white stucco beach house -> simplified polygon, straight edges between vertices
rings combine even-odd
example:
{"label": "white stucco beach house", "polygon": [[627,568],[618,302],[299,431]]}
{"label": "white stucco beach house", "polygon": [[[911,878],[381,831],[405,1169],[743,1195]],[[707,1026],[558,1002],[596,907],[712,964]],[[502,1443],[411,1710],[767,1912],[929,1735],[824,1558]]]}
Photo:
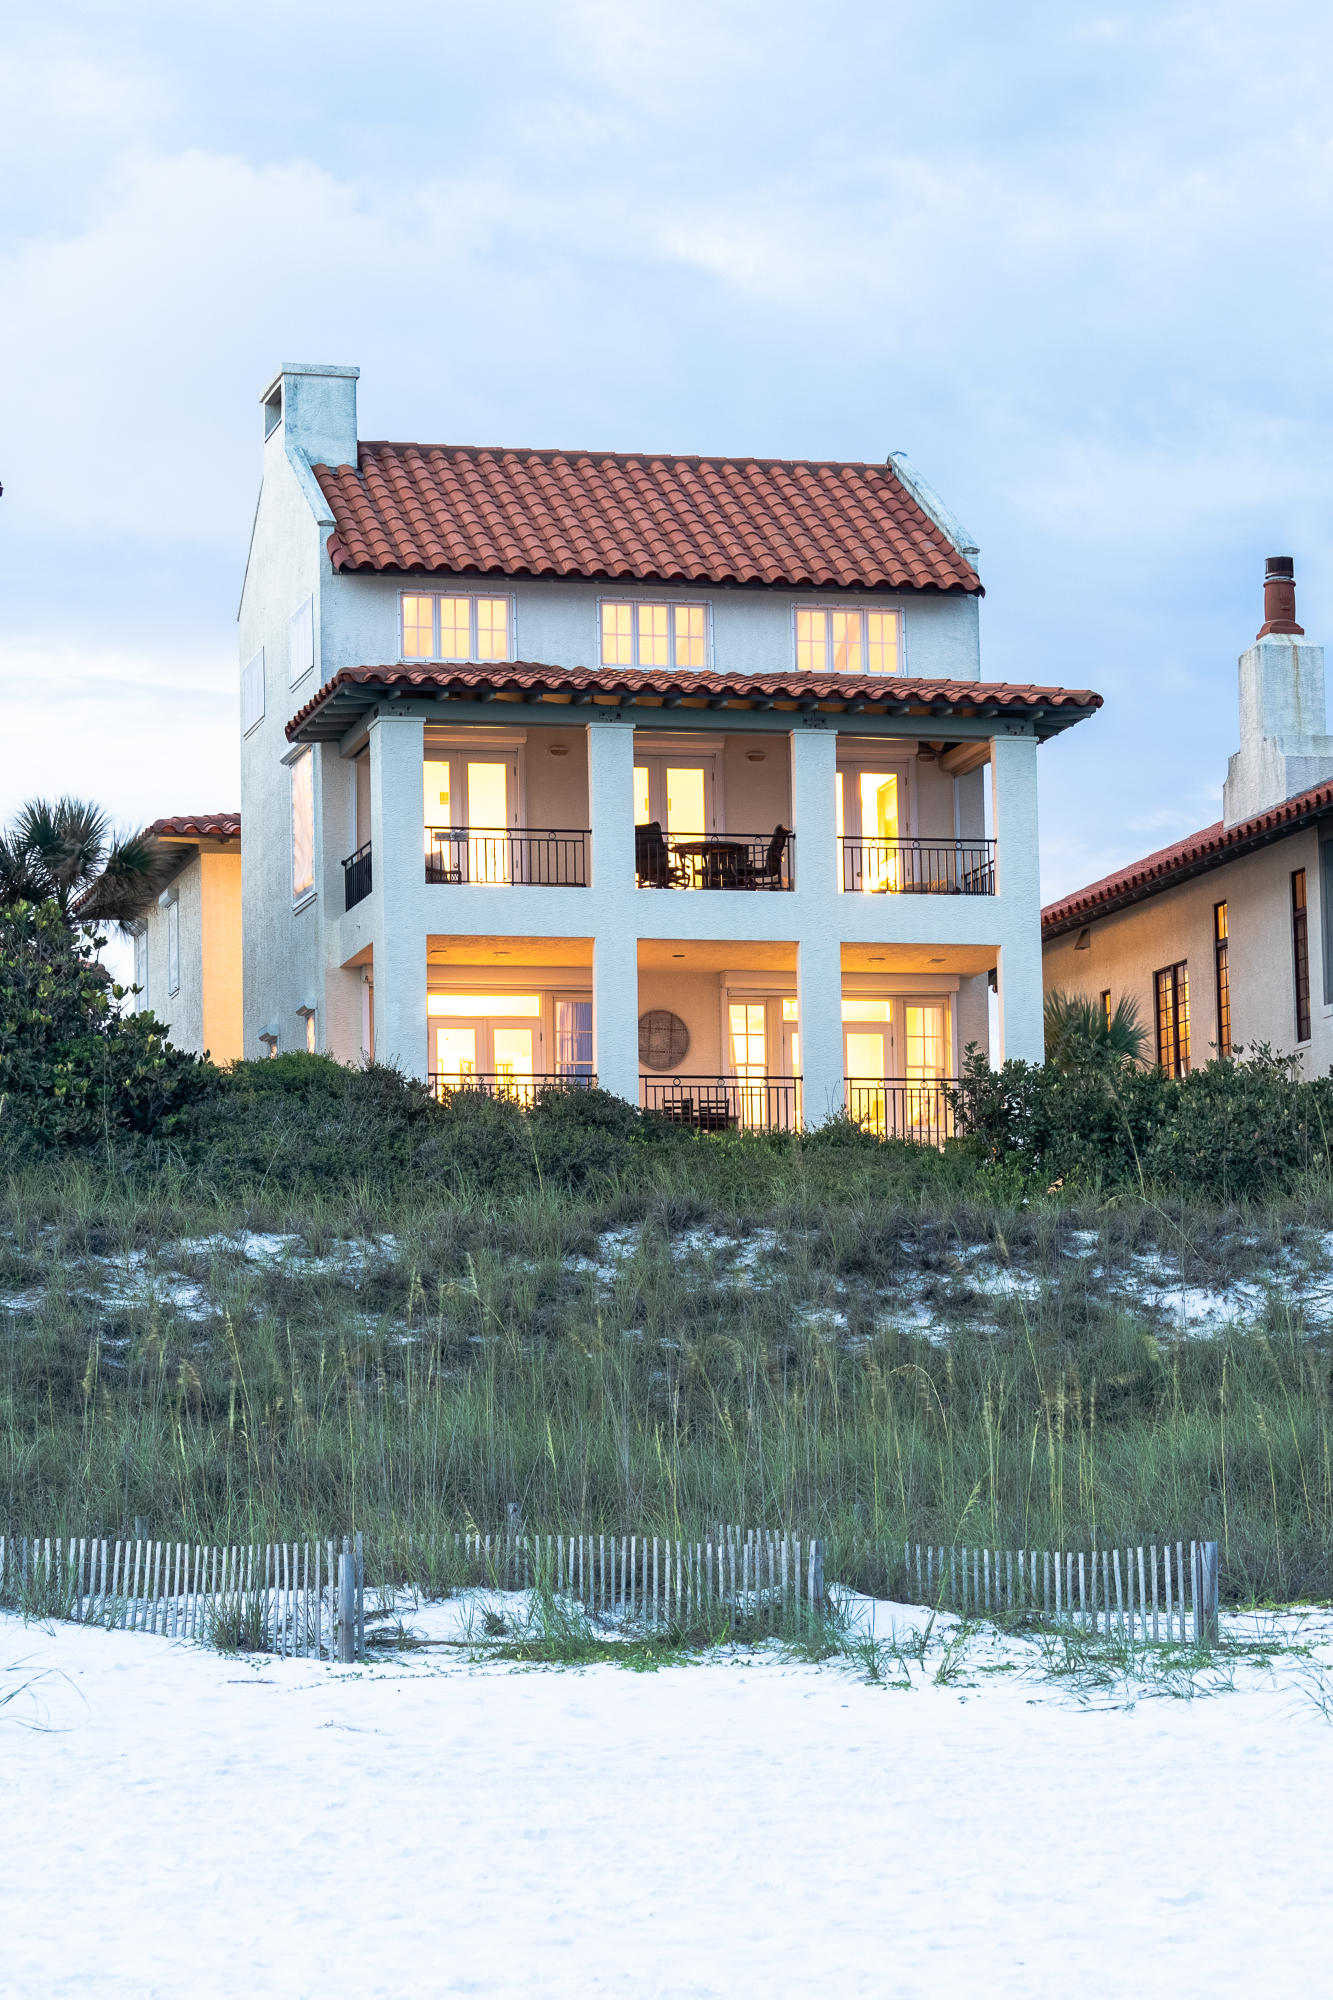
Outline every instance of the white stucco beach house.
{"label": "white stucco beach house", "polygon": [[[700,1126],[815,1124],[845,1109],[880,1130],[939,1136],[943,1091],[966,1043],[1039,1060],[1043,1050],[1036,760],[1041,743],[1099,707],[1097,694],[981,679],[976,548],[899,453],[882,463],[795,462],[358,441],[356,368],[289,365],[264,390],[264,468],[241,604],[243,1043],[246,1056],[310,1047],[353,1062],[373,1053],[449,1092],[463,1086],[518,1094],[587,1081]],[[208,951],[184,956],[209,981]]]}

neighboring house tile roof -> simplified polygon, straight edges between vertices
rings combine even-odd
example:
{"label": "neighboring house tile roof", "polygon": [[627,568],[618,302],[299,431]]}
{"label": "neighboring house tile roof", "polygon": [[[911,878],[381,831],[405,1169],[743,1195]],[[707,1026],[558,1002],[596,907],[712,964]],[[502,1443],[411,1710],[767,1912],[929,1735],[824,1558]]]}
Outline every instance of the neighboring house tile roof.
{"label": "neighboring house tile roof", "polygon": [[335,569],[537,577],[566,576],[642,581],[981,592],[977,572],[887,464],[763,460],[361,442],[358,466],[312,467],[336,520],[327,546]]}
{"label": "neighboring house tile roof", "polygon": [[180,815],[158,819],[145,829],[145,836],[163,839],[215,838],[224,840],[240,836],[240,812]]}
{"label": "neighboring house tile roof", "polygon": [[1047,941],[1099,917],[1130,905],[1295,832],[1333,811],[1333,783],[1325,783],[1299,794],[1259,814],[1228,827],[1220,821],[1139,860],[1044,908],[1042,915],[1042,938]]}
{"label": "neighboring house tile roof", "polygon": [[732,704],[791,711],[815,708],[894,715],[989,717],[1018,714],[1037,723],[1041,735],[1072,725],[1102,705],[1102,698],[1093,691],[969,681],[920,680],[903,676],[869,677],[816,675],[803,673],[733,674],[614,668],[571,669],[526,662],[345,667],[311,697],[286,725],[289,741],[340,737],[355,717],[386,697],[419,695],[527,703],[554,702],[577,707],[595,701],[651,704],[653,715],[683,705],[723,708]]}

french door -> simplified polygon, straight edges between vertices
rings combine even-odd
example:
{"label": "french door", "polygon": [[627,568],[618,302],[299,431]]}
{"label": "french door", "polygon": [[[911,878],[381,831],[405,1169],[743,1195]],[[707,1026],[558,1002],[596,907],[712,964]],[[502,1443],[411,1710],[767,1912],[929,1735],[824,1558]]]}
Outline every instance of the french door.
{"label": "french door", "polygon": [[515,756],[498,753],[474,756],[454,751],[442,757],[426,757],[423,767],[425,841],[431,879],[480,883],[503,883],[513,879],[513,832],[519,828],[521,800],[519,763]]}
{"label": "french door", "polygon": [[534,1076],[542,1070],[542,1008],[540,995],[431,994],[427,1002],[434,1033],[434,1073],[444,1087],[465,1087],[479,1078],[503,1095],[531,1097]]}
{"label": "french door", "polygon": [[951,1074],[951,1010],[948,1000],[881,999],[850,997],[843,1001],[844,1054],[849,1116],[879,1132],[936,1138],[944,1136],[948,1115],[942,1086]]}
{"label": "french door", "polygon": [[634,774],[635,820],[638,826],[656,822],[665,833],[686,838],[698,838],[716,831],[715,761],[713,757],[686,760],[652,753],[635,759]]}
{"label": "french door", "polygon": [[836,823],[842,860],[839,888],[868,894],[899,891],[903,878],[903,855],[898,844],[907,827],[907,776],[904,768],[846,766],[836,773]]}

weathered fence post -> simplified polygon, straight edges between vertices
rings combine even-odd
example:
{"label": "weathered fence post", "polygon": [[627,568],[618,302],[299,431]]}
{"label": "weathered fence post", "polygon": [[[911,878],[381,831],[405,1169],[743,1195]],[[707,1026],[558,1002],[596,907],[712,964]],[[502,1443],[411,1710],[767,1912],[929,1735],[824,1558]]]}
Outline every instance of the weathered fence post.
{"label": "weathered fence post", "polygon": [[365,1610],[364,1605],[365,1585],[364,1537],[362,1531],[357,1531],[354,1537],[355,1591],[356,1605],[355,1618],[354,1658],[360,1660],[365,1658]]}
{"label": "weathered fence post", "polygon": [[812,1608],[823,1606],[825,1599],[824,1570],[824,1543],[822,1539],[815,1539],[810,1543],[809,1592]]}
{"label": "weathered fence post", "polygon": [[1217,1541],[1208,1541],[1201,1544],[1200,1555],[1201,1582],[1202,1586],[1199,1600],[1198,1635],[1201,1644],[1208,1649],[1217,1643],[1219,1636],[1219,1549]]}
{"label": "weathered fence post", "polygon": [[356,1634],[356,1618],[355,1565],[349,1538],[344,1536],[342,1550],[338,1559],[337,1659],[341,1663],[353,1662],[355,1656]]}

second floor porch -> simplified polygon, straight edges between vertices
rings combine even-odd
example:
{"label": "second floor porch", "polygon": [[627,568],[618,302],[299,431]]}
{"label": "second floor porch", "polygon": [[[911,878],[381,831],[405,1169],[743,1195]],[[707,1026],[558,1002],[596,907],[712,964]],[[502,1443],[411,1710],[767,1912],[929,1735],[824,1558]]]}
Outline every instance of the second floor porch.
{"label": "second floor porch", "polygon": [[[819,799],[804,798],[798,839],[793,740],[790,732],[634,730],[627,799],[599,798],[590,771],[589,729],[504,731],[482,728],[448,735],[423,731],[421,866],[425,883],[452,888],[585,888],[603,885],[607,853],[632,839],[634,887],[646,892],[783,894],[797,888],[811,868],[833,893],[855,896],[991,896],[997,892],[996,842],[989,829],[983,743],[951,762],[950,745],[892,738],[835,738],[831,781]],[[376,870],[370,744],[354,757],[352,832],[357,837],[342,861],[344,908],[351,909],[375,888]]]}

